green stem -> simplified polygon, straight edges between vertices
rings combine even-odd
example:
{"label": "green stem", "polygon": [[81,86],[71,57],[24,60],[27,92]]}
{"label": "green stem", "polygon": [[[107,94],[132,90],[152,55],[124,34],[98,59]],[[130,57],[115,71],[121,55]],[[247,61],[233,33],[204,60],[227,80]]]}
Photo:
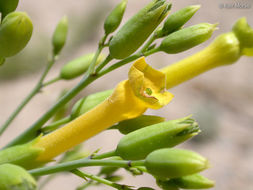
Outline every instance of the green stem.
{"label": "green stem", "polygon": [[96,69],[94,73],[96,74],[97,73],[102,69],[113,59],[110,55],[110,53],[106,58]]}
{"label": "green stem", "polygon": [[62,77],[58,76],[54,78],[44,83],[43,82],[43,87],[47,86],[56,82],[62,79],[60,78]]}
{"label": "green stem", "polygon": [[102,159],[111,157],[116,156],[116,154],[115,150],[101,154],[97,155],[91,157],[91,159]]}
{"label": "green stem", "polygon": [[101,39],[99,43],[98,48],[92,60],[87,72],[89,75],[92,74],[94,74],[96,62],[101,52],[105,46],[104,47],[104,43],[107,37],[107,35],[104,35],[102,39]]}
{"label": "green stem", "polygon": [[122,190],[124,186],[110,181],[103,178],[99,177],[98,176],[86,173],[77,169],[73,170],[70,172],[86,180],[86,178],[88,178],[92,180],[97,181],[99,183],[101,183],[112,187],[119,190]]}
{"label": "green stem", "polygon": [[51,68],[55,62],[55,58],[54,55],[48,63],[41,77],[36,85],[23,101],[20,104],[16,109],[9,117],[6,121],[1,127],[0,132],[0,134],[1,136],[8,127],[11,123],[21,111],[34,96],[40,91],[43,86],[43,82],[46,76]]}
{"label": "green stem", "polygon": [[35,176],[39,176],[46,175],[59,172],[66,171],[70,171],[74,169],[82,167],[97,166],[105,166],[124,167],[122,168],[129,167],[140,166],[144,166],[144,160],[133,161],[119,160],[103,160],[89,159],[86,158],[78,160],[62,163],[53,166],[49,166],[41,168],[30,170],[29,169],[29,173]]}
{"label": "green stem", "polygon": [[52,123],[42,128],[41,131],[42,133],[46,133],[51,132],[55,130],[60,126],[69,122],[70,120],[71,122],[71,116],[66,116],[68,117],[63,118]]}

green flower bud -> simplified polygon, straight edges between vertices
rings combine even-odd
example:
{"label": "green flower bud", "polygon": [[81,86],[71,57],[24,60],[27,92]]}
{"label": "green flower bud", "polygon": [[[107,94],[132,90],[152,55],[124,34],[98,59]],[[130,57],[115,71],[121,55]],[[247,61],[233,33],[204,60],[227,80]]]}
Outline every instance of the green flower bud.
{"label": "green flower bud", "polygon": [[110,42],[109,47],[111,57],[118,59],[122,59],[127,57],[136,51],[146,40],[155,29],[166,16],[171,6],[163,0],[154,0],[141,10],[126,22],[123,26],[115,35]]}
{"label": "green flower bud", "polygon": [[35,190],[37,189],[37,185],[35,180],[34,179],[26,170],[19,166],[11,164],[4,164],[0,165],[0,189],[3,190]]}
{"label": "green flower bud", "polygon": [[[45,151],[41,148],[34,147],[33,145],[36,144],[40,137],[38,137],[38,138],[28,143],[20,145],[14,146],[4,149],[0,151],[0,164],[2,164],[9,163],[18,165],[23,167],[27,169],[33,168],[36,166],[38,166],[37,163],[31,164],[31,160],[35,160],[41,152]],[[41,164],[43,163],[38,163]]]}
{"label": "green flower bud", "polygon": [[233,27],[233,31],[239,40],[240,42],[241,48],[252,48],[253,46],[253,29],[249,26],[245,17],[238,19],[236,23],[235,23]]}
{"label": "green flower bud", "polygon": [[12,56],[18,53],[26,46],[30,39],[32,34],[33,28],[32,22],[31,21],[27,14],[23,12],[12,12],[6,16],[0,26],[0,57],[4,58]]}
{"label": "green flower bud", "polygon": [[162,117],[151,115],[142,115],[138,117],[133,119],[125,120],[120,122],[116,125],[111,128],[112,129],[117,129],[123,134],[127,134],[134,131],[145,127],[151,125],[163,122],[165,119]]}
{"label": "green flower bud", "polygon": [[168,180],[164,181],[164,180],[157,179],[156,182],[158,186],[164,190],[179,190],[178,186],[175,184],[174,183],[172,180]]}
{"label": "green flower bud", "polygon": [[93,94],[90,95],[81,99],[73,106],[71,114],[71,118],[73,119],[79,116],[88,111],[96,106],[101,103],[112,94],[113,90],[107,90],[105,91],[104,91]]}
{"label": "green flower bud", "polygon": [[7,14],[16,10],[19,0],[0,0],[0,11],[2,15],[2,18],[4,18]]}
{"label": "green flower bud", "polygon": [[105,21],[104,26],[105,34],[107,35],[113,32],[117,29],[120,24],[124,14],[127,3],[127,0],[122,0],[113,10],[108,16]]}
{"label": "green flower bud", "polygon": [[[94,53],[90,53],[77,58],[69,62],[63,66],[60,72],[60,76],[62,79],[69,80],[77,77],[81,75],[87,71],[90,65],[95,54]],[[97,60],[96,65],[100,63],[101,63],[104,58],[104,55],[100,55]]]}
{"label": "green flower bud", "polygon": [[188,117],[180,119],[164,122],[152,125],[135,131],[128,134],[122,138],[118,144],[116,151],[116,154],[124,159],[129,160],[137,160],[146,158],[146,156],[154,150],[162,148],[173,147],[181,143],[195,135],[199,132],[198,124],[192,119]]}
{"label": "green flower bud", "polygon": [[159,49],[169,54],[173,54],[181,52],[189,49],[209,39],[216,28],[216,25],[207,23],[202,23],[196,25],[185,28],[175,32],[169,35],[162,41],[160,46]]}
{"label": "green flower bud", "polygon": [[192,5],[194,6],[189,6],[182,9],[168,16],[168,17],[164,23],[163,27],[161,29],[157,30],[156,35],[158,37],[162,37],[166,36],[171,33],[175,32],[175,31],[180,29],[187,21],[191,19],[191,18],[196,12],[200,7],[200,5]]}
{"label": "green flower bud", "polygon": [[176,178],[196,173],[204,170],[208,168],[209,168],[209,163],[207,159],[196,153],[191,151],[180,149],[172,149],[167,148],[163,149],[157,150],[148,155],[145,161],[145,165],[149,173],[150,173],[155,176],[162,178]]}
{"label": "green flower bud", "polygon": [[185,189],[205,189],[214,187],[215,183],[214,181],[210,180],[207,178],[199,174],[192,174],[194,175],[184,176],[180,178],[176,178],[171,180],[179,187]]}
{"label": "green flower bud", "polygon": [[53,35],[52,42],[54,55],[58,55],[64,46],[67,38],[68,26],[68,20],[66,16],[64,16],[60,21],[56,27],[56,28]]}

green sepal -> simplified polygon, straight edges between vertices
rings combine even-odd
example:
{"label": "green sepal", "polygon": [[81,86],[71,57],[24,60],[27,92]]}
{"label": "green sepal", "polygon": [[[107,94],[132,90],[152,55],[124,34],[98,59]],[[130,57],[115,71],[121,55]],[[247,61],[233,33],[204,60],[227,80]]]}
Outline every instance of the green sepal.
{"label": "green sepal", "polygon": [[104,23],[104,28],[106,36],[107,35],[113,32],[117,29],[120,24],[124,14],[127,3],[127,0],[122,0],[112,11],[107,17]]}
{"label": "green sepal", "polygon": [[196,25],[185,28],[184,28],[173,33],[164,38],[159,47],[159,50],[163,51],[169,54],[174,54],[182,52],[187,50],[202,43],[210,38],[214,30],[216,29],[216,24],[202,23]]}
{"label": "green sepal", "polygon": [[122,121],[110,128],[111,129],[117,129],[121,132],[119,133],[125,134],[125,135],[129,133],[147,126],[163,122],[164,120],[165,122],[165,118],[153,115],[142,115],[136,118],[131,119]]}
{"label": "green sepal", "polygon": [[191,19],[191,18],[196,12],[200,7],[200,5],[193,5],[184,8],[168,16],[164,23],[162,28],[158,29],[155,33],[156,37],[158,38],[166,36],[180,29],[187,21]]}
{"label": "green sepal", "polygon": [[33,168],[36,166],[38,166],[43,164],[45,163],[36,163],[36,161],[34,161],[44,150],[43,148],[39,148],[33,145],[36,144],[38,142],[41,137],[41,135],[34,140],[28,143],[20,145],[13,146],[2,150],[0,152],[0,164],[9,163],[21,166],[27,169]]}
{"label": "green sepal", "polygon": [[4,58],[16,55],[18,53],[26,46],[30,39],[32,34],[33,28],[32,22],[27,14],[23,12],[12,12],[7,15],[3,20],[0,26],[0,57]]}
{"label": "green sepal", "polygon": [[35,180],[26,170],[19,166],[11,164],[3,164],[1,165],[0,166],[0,189],[3,190],[36,190],[37,188],[37,184]]}
{"label": "green sepal", "polygon": [[127,57],[136,51],[146,40],[155,29],[166,16],[171,6],[163,0],[154,0],[142,9],[125,23],[120,29],[113,37],[109,44],[109,48],[111,57],[118,59],[123,59]]}
{"label": "green sepal", "polygon": [[64,46],[66,42],[67,38],[68,28],[68,20],[66,16],[64,16],[59,22],[57,25],[52,38],[53,51],[54,55],[58,55]]}
{"label": "green sepal", "polygon": [[152,125],[139,129],[128,134],[121,139],[117,146],[116,150],[116,154],[124,159],[129,160],[136,160],[145,159],[148,154],[157,149],[173,147],[185,141],[195,135],[200,131],[197,124],[194,120],[189,117],[168,121]]}
{"label": "green sepal", "polygon": [[174,149],[166,148],[164,149],[160,149],[153,152],[149,154],[145,160],[145,165],[149,173],[159,178],[165,179],[168,178],[176,178],[184,176],[193,174],[204,170],[208,168],[209,168],[209,163],[207,159],[196,153],[191,151],[180,149]]}
{"label": "green sepal", "polygon": [[214,187],[215,183],[214,181],[210,180],[207,178],[199,174],[192,174],[194,175],[184,176],[180,178],[176,178],[171,180],[179,187],[185,189],[205,189]]}
{"label": "green sepal", "polygon": [[[77,58],[69,62],[63,66],[60,72],[60,78],[63,79],[68,80],[73,79],[83,74],[88,70],[89,66],[90,65],[95,54],[94,53],[90,53]],[[104,60],[104,55],[101,54],[98,58],[96,62],[96,66],[97,65],[102,62],[103,58]]]}

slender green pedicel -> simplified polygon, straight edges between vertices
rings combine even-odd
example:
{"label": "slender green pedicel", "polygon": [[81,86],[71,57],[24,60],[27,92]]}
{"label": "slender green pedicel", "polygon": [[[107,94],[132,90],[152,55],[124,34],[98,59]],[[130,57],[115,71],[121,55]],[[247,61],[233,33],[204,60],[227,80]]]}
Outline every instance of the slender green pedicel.
{"label": "slender green pedicel", "polygon": [[164,0],[154,0],[141,10],[126,22],[120,30],[115,34],[110,42],[109,47],[111,57],[118,59],[122,59],[127,57],[136,51],[146,40],[155,29],[166,16],[170,7]]}
{"label": "slender green pedicel", "polygon": [[13,56],[18,53],[26,46],[30,39],[32,34],[33,28],[32,22],[31,21],[27,14],[23,12],[15,12],[8,14],[3,20],[3,21],[0,26],[0,57],[4,58],[7,57]]}
{"label": "slender green pedicel", "polygon": [[66,16],[64,16],[59,22],[57,25],[55,30],[53,36],[52,40],[53,48],[54,55],[58,55],[64,46],[66,42],[68,30],[68,20]]}
{"label": "slender green pedicel", "polygon": [[195,135],[198,134],[199,130],[197,123],[192,119],[188,117],[180,119],[164,122],[145,127],[137,130],[128,134],[122,138],[118,144],[116,151],[116,154],[124,159],[129,160],[137,160],[146,158],[147,155],[153,151],[162,148],[166,148],[173,147],[181,143]]}
{"label": "slender green pedicel", "polygon": [[113,32],[117,29],[120,24],[124,14],[126,6],[127,6],[127,0],[122,0],[112,11],[107,17],[104,24],[104,30],[106,35],[107,35]]}
{"label": "slender green pedicel", "polygon": [[181,52],[191,48],[202,43],[210,38],[212,34],[216,27],[216,25],[207,23],[202,23],[196,25],[185,28],[175,32],[167,36],[161,43],[159,50],[163,51],[169,54],[173,54]]}

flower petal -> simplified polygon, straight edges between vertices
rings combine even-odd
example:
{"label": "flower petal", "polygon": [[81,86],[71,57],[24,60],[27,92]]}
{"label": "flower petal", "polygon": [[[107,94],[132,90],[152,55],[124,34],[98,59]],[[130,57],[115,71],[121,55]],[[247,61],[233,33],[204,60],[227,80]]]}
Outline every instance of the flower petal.
{"label": "flower petal", "polygon": [[172,100],[173,96],[171,93],[167,92],[165,88],[166,84],[166,78],[165,74],[157,70],[156,70],[147,64],[144,57],[142,57],[135,62],[130,69],[129,74],[129,82],[132,89],[134,93],[138,98],[142,100],[145,105],[149,108],[156,109],[158,109],[169,103]]}

